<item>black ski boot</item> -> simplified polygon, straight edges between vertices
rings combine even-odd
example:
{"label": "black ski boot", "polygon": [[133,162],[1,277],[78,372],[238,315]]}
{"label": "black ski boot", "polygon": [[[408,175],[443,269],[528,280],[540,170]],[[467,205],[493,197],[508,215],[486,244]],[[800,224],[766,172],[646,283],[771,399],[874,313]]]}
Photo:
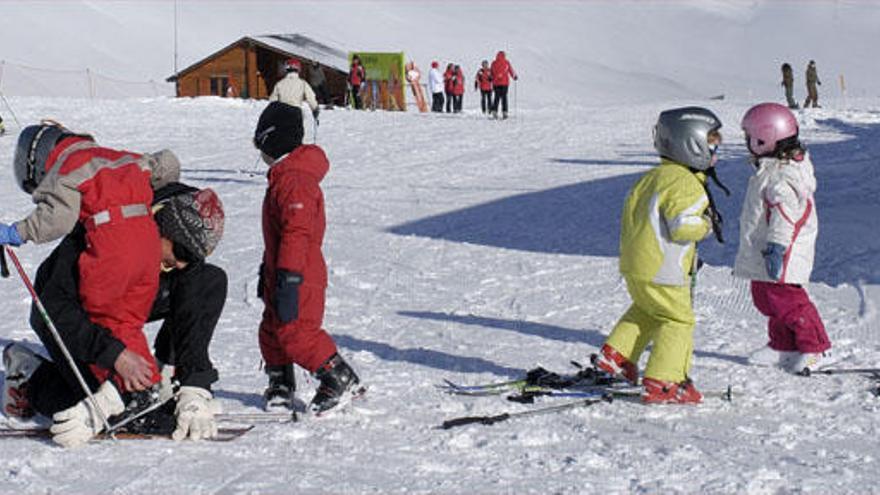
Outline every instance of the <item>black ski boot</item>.
{"label": "black ski boot", "polygon": [[108,418],[111,427],[119,427],[115,431],[151,435],[170,435],[176,427],[176,418],[174,414],[174,402],[170,400],[160,400],[159,386],[157,385],[149,389],[121,394],[126,409],[121,413]]}
{"label": "black ski boot", "polygon": [[316,371],[315,375],[320,381],[317,391],[309,406],[309,410],[315,414],[320,414],[339,405],[342,400],[359,393],[357,387],[360,380],[352,368],[338,354],[334,354]]}
{"label": "black ski boot", "polygon": [[263,394],[264,402],[264,407],[265,411],[293,410],[295,393],[296,388],[294,375],[293,364],[273,366],[266,366],[265,370],[269,378],[269,384]]}

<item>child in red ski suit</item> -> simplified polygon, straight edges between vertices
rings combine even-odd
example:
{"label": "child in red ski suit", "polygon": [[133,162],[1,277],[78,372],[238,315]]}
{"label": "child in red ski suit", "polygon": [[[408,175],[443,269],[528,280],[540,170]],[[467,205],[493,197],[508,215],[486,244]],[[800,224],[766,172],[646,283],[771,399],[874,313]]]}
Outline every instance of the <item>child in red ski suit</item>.
{"label": "child in red ski suit", "polygon": [[322,328],[327,274],[322,245],[326,225],[323,194],[319,184],[329,169],[329,163],[323,150],[318,145],[302,145],[302,114],[300,108],[273,101],[261,115],[255,134],[254,143],[270,166],[262,216],[264,251],[260,287],[265,307],[259,331],[259,342],[270,384],[265,394],[267,408],[278,406],[292,408],[294,387],[292,367],[294,363],[316,375],[321,382],[309,408],[312,412],[319,413],[336,406],[343,396],[359,382],[359,378],[338,353],[333,338]]}
{"label": "child in red ski suit", "polygon": [[149,207],[153,197],[153,187],[159,187],[179,178],[179,163],[171,152],[165,151],[150,156],[98,146],[91,136],[76,135],[56,123],[46,122],[24,128],[20,135],[14,163],[17,180],[22,189],[31,194],[36,207],[27,217],[11,225],[0,225],[0,244],[18,245],[30,241],[40,244],[57,239],[71,232],[78,221],[85,225],[87,247],[79,259],[79,294],[84,308],[93,322],[106,328],[129,350],[140,356],[149,367],[149,375],[133,381],[113,373],[123,349],[113,349],[91,366],[91,370],[100,383],[112,376],[120,392],[144,389],[160,380],[157,366],[142,331],[158,289],[160,254],[159,235]]}

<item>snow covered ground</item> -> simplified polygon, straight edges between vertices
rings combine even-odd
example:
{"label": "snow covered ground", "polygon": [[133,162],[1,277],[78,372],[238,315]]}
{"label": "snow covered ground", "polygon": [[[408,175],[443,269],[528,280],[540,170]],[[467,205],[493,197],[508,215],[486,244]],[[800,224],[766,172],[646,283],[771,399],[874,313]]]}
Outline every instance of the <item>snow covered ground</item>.
{"label": "snow covered ground", "polygon": [[[880,98],[880,70],[871,51],[880,41],[878,3],[849,0],[826,2],[685,0],[674,2],[336,2],[331,13],[320,2],[181,2],[182,67],[246,34],[301,31],[350,49],[403,49],[425,68],[433,57],[472,66],[504,47],[521,74],[513,120],[492,122],[479,116],[473,92],[465,95],[465,115],[455,116],[325,110],[317,136],[332,164],[323,184],[329,216],[325,250],[330,272],[325,324],[369,388],[367,396],[343,414],[292,425],[261,425],[234,443],[102,442],[71,452],[34,440],[0,441],[0,493],[617,493],[621,492],[876,493],[879,398],[868,391],[878,383],[856,376],[801,378],[748,365],[745,357],[766,342],[765,320],[752,308],[746,282],[731,278],[739,210],[749,172],[738,122],[748,107],[762,99],[782,99],[778,65],[787,60],[796,68],[796,96],[803,98],[802,69],[809,57],[818,61],[823,108],[798,114],[816,166],[820,228],[811,294],[825,320],[838,358],[847,366],[879,365],[878,308],[880,296]],[[445,378],[468,384],[514,377],[539,364],[563,372],[595,351],[630,302],[617,271],[619,214],[626,192],[639,174],[656,164],[650,129],[661,109],[692,104],[710,106],[725,123],[719,176],[734,194],[717,198],[726,220],[727,245],[706,241],[701,249],[707,261],[697,286],[694,380],[704,392],[731,386],[742,393],[731,403],[710,399],[698,407],[647,407],[624,400],[547,416],[444,431],[436,428],[446,418],[529,409],[501,398],[453,398],[434,389]],[[185,181],[218,191],[227,209],[226,234],[212,260],[228,271],[231,291],[211,349],[220,376],[215,393],[227,411],[256,411],[265,382],[255,335],[262,307],[254,294],[261,248],[260,207],[266,179],[249,137],[265,103],[214,98],[93,100],[65,97],[64,73],[42,80],[22,78],[7,66],[1,89],[23,125],[48,117],[93,134],[105,145],[143,151],[169,147],[183,159]],[[38,2],[0,1],[0,30],[6,38],[0,60],[61,69],[89,67],[130,81],[170,75],[171,2]],[[37,337],[26,327],[30,301],[19,280],[0,280],[0,343]],[[9,180],[0,182],[0,222],[18,220],[32,208],[28,198]],[[18,125],[0,102],[9,135],[0,139],[0,165],[11,165]],[[27,245],[18,251],[31,276],[52,247]],[[302,400],[309,400],[316,382],[299,372]],[[841,94],[838,75],[845,74],[849,94]],[[705,99],[724,92],[723,102]],[[307,142],[315,133],[307,120]]]}
{"label": "snow covered ground", "polygon": [[[392,493],[767,492],[872,492],[878,479],[876,453],[880,400],[869,393],[871,381],[855,376],[802,378],[747,365],[746,355],[765,342],[764,320],[751,308],[746,285],[729,276],[736,241],[721,249],[706,241],[707,265],[698,282],[695,381],[705,391],[731,386],[745,393],[730,403],[710,399],[698,407],[647,407],[624,401],[490,426],[471,426],[448,431],[435,429],[444,419],[467,414],[490,414],[529,408],[497,398],[461,398],[444,395],[433,387],[444,378],[470,383],[513,377],[538,364],[567,372],[570,359],[585,361],[629,303],[616,267],[619,210],[629,185],[655,162],[649,129],[661,108],[693,102],[667,101],[641,105],[521,110],[507,123],[487,121],[471,111],[456,117],[337,110],[324,112],[317,140],[327,151],[333,168],[324,183],[328,209],[327,256],[330,269],[326,325],[369,387],[368,396],[343,414],[293,425],[262,425],[234,443],[104,442],[70,452],[33,440],[10,440],[0,443],[0,492]],[[253,293],[261,247],[259,219],[264,177],[239,170],[264,170],[248,141],[263,103],[206,98],[194,100],[88,101],[12,98],[20,120],[56,116],[75,129],[91,130],[103,144],[147,151],[168,145],[182,157],[186,182],[217,189],[227,209],[226,234],[212,261],[228,270],[231,290],[211,351],[221,376],[215,392],[227,411],[255,411],[265,384],[255,335],[261,308]],[[820,186],[817,200],[821,224],[812,294],[828,326],[837,353],[850,366],[875,366],[880,358],[876,329],[880,256],[877,165],[880,148],[880,99],[851,100],[848,109],[811,110],[800,115],[805,140],[811,145]],[[735,193],[721,203],[730,239],[736,239],[736,220],[748,170],[736,123],[750,101],[705,102],[723,118],[726,142],[718,173]],[[25,323],[30,300],[15,278],[3,281],[1,339],[36,339]],[[9,181],[0,182],[2,221],[16,220],[30,209],[29,199]],[[27,246],[18,251],[31,274],[50,248]],[[15,137],[0,138],[0,163],[11,163]],[[300,372],[301,398],[310,398],[315,382]]]}

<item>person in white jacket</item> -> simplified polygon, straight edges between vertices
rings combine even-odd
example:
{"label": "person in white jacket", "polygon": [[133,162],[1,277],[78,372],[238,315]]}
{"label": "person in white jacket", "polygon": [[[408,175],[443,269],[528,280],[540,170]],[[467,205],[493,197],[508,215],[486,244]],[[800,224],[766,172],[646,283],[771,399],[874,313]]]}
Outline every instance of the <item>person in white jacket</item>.
{"label": "person in white jacket", "polygon": [[319,113],[319,107],[314,91],[308,83],[300,78],[301,64],[299,60],[291,58],[287,61],[285,65],[287,73],[285,77],[277,82],[269,98],[269,101],[279,101],[298,108],[305,101],[311,109],[313,116],[317,124]]}
{"label": "person in white jacket", "polygon": [[439,64],[437,61],[433,61],[429,72],[428,83],[428,88],[432,95],[432,112],[442,112],[444,103],[444,82],[443,77],[439,70]]}
{"label": "person in white jacket", "polygon": [[750,178],[740,218],[740,241],[734,267],[734,276],[751,280],[751,293],[756,309],[769,318],[768,327],[769,339],[768,348],[754,355],[753,362],[770,365],[769,359],[775,359],[777,365],[793,373],[805,374],[814,369],[831,345],[820,315],[803,286],[808,283],[813,266],[818,224],[814,196],[816,181],[811,160],[798,138],[799,129],[796,118],[785,106],[774,103],[762,103],[751,108],[741,121],[756,174]]}

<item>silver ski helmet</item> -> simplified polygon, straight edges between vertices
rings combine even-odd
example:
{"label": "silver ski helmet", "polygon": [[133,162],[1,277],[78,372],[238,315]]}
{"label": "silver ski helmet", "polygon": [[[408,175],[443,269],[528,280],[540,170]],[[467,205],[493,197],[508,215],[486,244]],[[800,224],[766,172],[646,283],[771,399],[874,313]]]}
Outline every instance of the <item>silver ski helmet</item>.
{"label": "silver ski helmet", "polygon": [[710,168],[713,162],[713,152],[710,148],[708,141],[709,134],[718,131],[722,126],[720,119],[710,110],[700,107],[684,107],[664,111],[659,115],[658,120],[654,128],[654,146],[659,155],[697,170],[706,170]]}
{"label": "silver ski helmet", "polygon": [[13,162],[16,182],[26,193],[31,194],[36,189],[47,173],[46,164],[49,155],[59,141],[74,134],[56,122],[44,121],[39,124],[25,127],[19,135]]}

